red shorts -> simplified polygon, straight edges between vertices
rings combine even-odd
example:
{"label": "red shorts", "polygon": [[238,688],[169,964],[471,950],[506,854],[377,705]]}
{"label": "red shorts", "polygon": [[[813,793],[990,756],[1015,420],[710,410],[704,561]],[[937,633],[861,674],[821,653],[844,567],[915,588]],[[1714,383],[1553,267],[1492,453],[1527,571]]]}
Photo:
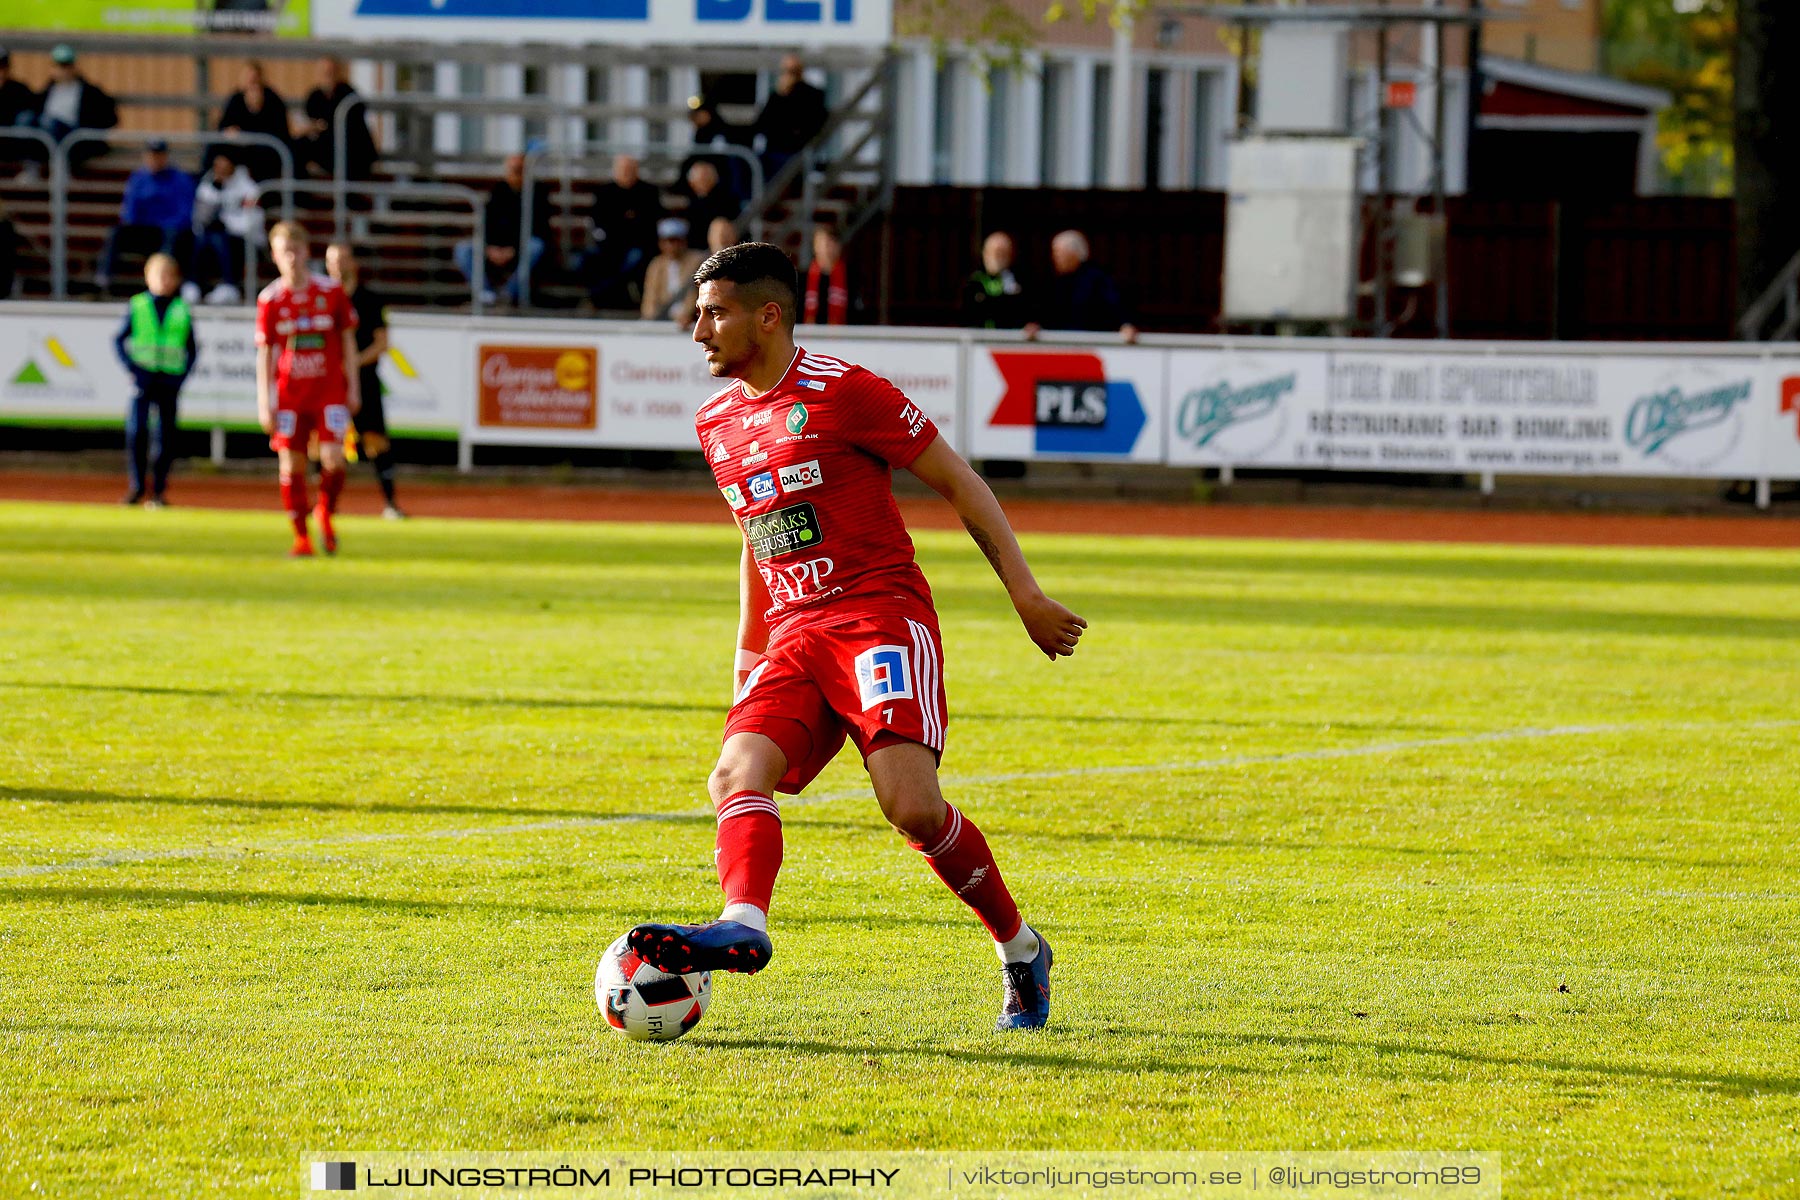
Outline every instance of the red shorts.
{"label": "red shorts", "polygon": [[271,449],[278,451],[291,448],[306,449],[315,433],[320,444],[342,442],[345,431],[350,427],[351,417],[347,403],[332,403],[321,406],[301,408],[279,407],[274,412],[275,427],[270,439]]}
{"label": "red shorts", "polygon": [[770,737],[785,753],[789,766],[777,789],[798,794],[832,761],[848,735],[864,758],[885,746],[907,742],[924,744],[942,757],[946,714],[941,642],[934,613],[924,609],[919,615],[861,618],[828,626],[799,628],[770,643],[765,660],[751,675],[728,716],[724,737],[748,731]]}

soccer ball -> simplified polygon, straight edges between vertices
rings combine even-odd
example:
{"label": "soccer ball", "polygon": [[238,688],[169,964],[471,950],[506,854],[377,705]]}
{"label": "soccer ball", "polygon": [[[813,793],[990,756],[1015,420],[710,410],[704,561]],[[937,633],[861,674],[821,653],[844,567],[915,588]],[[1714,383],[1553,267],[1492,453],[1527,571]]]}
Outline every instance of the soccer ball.
{"label": "soccer ball", "polygon": [[680,1037],[697,1025],[711,1000],[710,971],[679,975],[664,973],[645,961],[621,935],[605,952],[598,965],[594,984],[597,1002],[609,1025],[635,1040],[670,1041]]}

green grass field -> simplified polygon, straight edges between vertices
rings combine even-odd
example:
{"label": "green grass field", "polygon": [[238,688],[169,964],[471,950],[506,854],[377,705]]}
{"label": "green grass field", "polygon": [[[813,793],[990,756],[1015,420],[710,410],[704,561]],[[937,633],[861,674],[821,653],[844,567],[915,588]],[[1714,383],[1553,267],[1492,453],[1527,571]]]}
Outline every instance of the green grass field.
{"label": "green grass field", "polygon": [[917,538],[943,613],[951,712],[945,791],[984,827],[1024,908],[1058,949],[1054,1026],[1041,1036],[992,1034],[999,970],[978,926],[882,822],[852,756],[786,809],[788,856],[774,910],[775,965],[757,978],[721,977],[705,1023],[673,1046],[633,1045],[605,1028],[591,991],[599,951],[638,919],[710,917],[717,901],[703,788],[723,714],[736,605],[734,531],[711,527],[345,521],[343,558],[291,564],[278,516],[0,504],[0,1194],[88,1195],[293,1192],[304,1148],[603,1149],[712,1146],[1215,1149],[1418,1148],[1501,1152],[1508,1196],[1775,1196],[1800,1190],[1800,554],[1044,537],[1025,540],[1043,583],[1091,621],[1080,655],[1052,667],[1027,642],[979,555],[960,533]]}

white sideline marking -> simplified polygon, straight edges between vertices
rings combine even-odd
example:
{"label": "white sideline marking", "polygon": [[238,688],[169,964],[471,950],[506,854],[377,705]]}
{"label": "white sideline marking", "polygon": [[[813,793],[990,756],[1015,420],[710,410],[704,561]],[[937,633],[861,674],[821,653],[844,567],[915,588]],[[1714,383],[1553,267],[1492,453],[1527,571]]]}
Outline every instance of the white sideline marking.
{"label": "white sideline marking", "polygon": [[[942,778],[941,783],[950,787],[1061,779],[1200,771],[1241,766],[1367,757],[1418,750],[1559,737],[1574,737],[1650,731],[1767,730],[1800,727],[1800,719],[1748,722],[1660,722],[1532,727],[1434,738],[1254,755],[1237,755],[1181,762],[1080,767]],[[17,878],[149,862],[242,857],[300,849],[432,838],[492,837],[645,822],[711,819],[714,813],[709,807],[671,814],[641,814],[543,821],[510,825],[346,835],[241,846],[209,846],[140,851],[123,851],[65,862],[0,868],[0,878]],[[782,805],[788,808],[872,797],[868,787],[787,798]]]}

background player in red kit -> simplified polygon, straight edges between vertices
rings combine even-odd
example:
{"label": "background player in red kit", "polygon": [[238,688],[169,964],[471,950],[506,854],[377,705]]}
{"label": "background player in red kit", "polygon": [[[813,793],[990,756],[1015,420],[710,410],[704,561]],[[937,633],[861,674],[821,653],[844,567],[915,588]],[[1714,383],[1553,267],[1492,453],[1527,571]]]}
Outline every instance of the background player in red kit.
{"label": "background player in red kit", "polygon": [[360,404],[355,344],[356,313],[341,286],[330,278],[310,273],[307,235],[299,224],[281,221],[270,232],[271,255],[281,275],[258,295],[256,328],[258,417],[279,459],[281,496],[295,533],[292,556],[311,556],[313,549],[308,527],[307,452],[310,438],[317,436],[321,463],[320,498],[316,512],[326,553],[336,553],[337,543],[332,518],[346,477],[342,438]]}
{"label": "background player in red kit", "polygon": [[1051,659],[1072,654],[1086,622],[1041,591],[991,490],[898,388],[861,367],[798,349],[792,341],[799,281],[785,253],[763,242],[726,248],[702,264],[695,340],[704,346],[711,375],[737,381],[703,405],[695,420],[702,447],[743,534],[736,698],[709,787],[718,816],[716,860],[726,903],[720,919],[703,925],[639,925],[627,938],[646,960],[665,971],[726,970],[754,973],[770,960],[767,915],[783,846],[776,791],[799,792],[831,761],[848,735],[862,754],[883,814],[989,929],[1004,967],[1000,1029],[1039,1028],[1049,1017],[1051,946],[1023,921],[980,829],[942,797],[936,775],[947,725],[938,624],[930,593],[893,497],[891,470],[907,469],[948,500],[999,575],[1032,641]]}

